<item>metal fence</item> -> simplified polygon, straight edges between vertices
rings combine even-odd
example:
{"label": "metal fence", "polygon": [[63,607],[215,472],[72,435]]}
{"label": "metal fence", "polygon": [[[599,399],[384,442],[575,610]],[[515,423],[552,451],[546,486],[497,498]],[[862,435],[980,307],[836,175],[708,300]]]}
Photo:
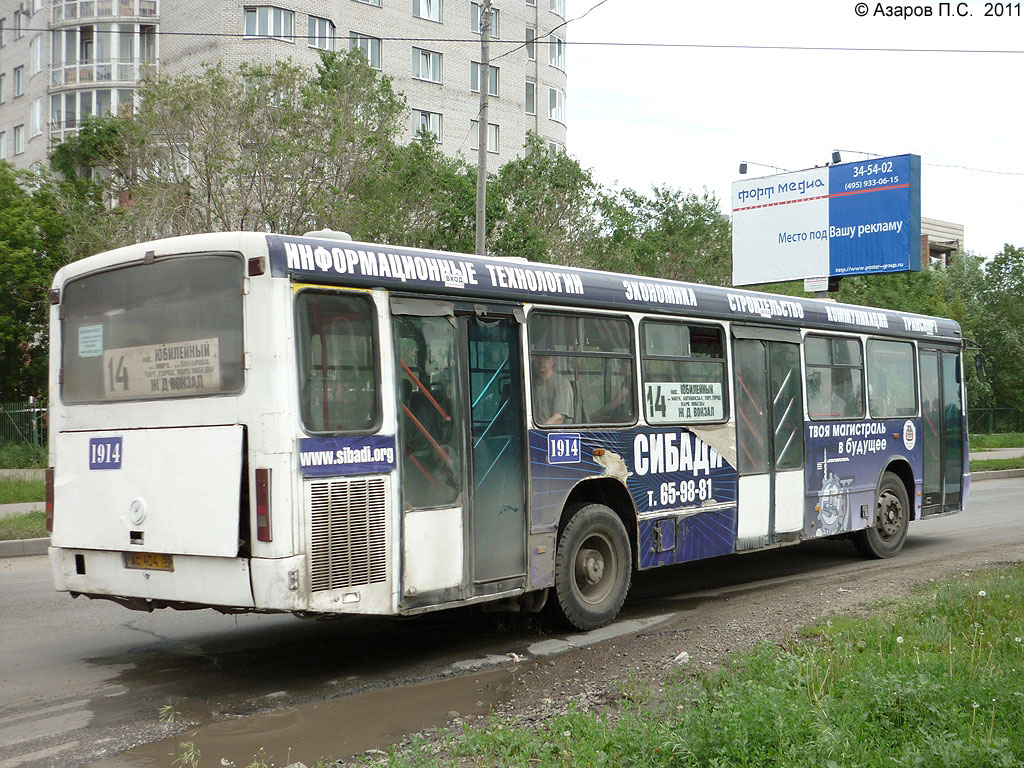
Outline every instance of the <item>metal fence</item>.
{"label": "metal fence", "polygon": [[0,403],[0,445],[13,444],[22,444],[36,447],[46,445],[46,409],[30,401],[22,402]]}
{"label": "metal fence", "polygon": [[1024,410],[1007,408],[980,408],[968,412],[968,427],[971,434],[986,434],[1024,432]]}

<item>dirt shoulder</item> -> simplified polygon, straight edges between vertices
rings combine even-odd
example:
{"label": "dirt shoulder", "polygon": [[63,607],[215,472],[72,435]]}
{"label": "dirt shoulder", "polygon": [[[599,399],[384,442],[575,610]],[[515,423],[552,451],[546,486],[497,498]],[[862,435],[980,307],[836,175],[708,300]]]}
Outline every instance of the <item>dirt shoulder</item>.
{"label": "dirt shoulder", "polygon": [[[623,688],[647,684],[656,690],[682,650],[688,652],[690,666],[708,670],[723,663],[731,654],[751,648],[759,642],[777,643],[820,617],[870,611],[872,601],[906,595],[916,586],[932,580],[939,580],[1002,564],[1024,561],[1024,544],[1016,543],[971,551],[946,560],[906,563],[897,558],[880,564],[867,575],[844,572],[817,572],[806,577],[718,598],[682,600],[671,618],[648,631],[565,653],[549,659],[537,659],[517,665],[505,695],[494,705],[493,714],[528,726],[564,712],[573,701],[581,709],[600,708],[620,700]],[[485,723],[486,717],[458,718],[455,723]]]}

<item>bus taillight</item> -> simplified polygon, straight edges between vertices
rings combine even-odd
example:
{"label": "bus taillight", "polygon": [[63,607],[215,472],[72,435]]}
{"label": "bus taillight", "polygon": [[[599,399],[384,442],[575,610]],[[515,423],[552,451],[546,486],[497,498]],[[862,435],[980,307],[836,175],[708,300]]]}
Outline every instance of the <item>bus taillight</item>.
{"label": "bus taillight", "polygon": [[262,542],[270,542],[272,538],[270,515],[270,484],[271,472],[269,468],[257,468],[255,472],[256,488],[256,519],[257,539]]}
{"label": "bus taillight", "polygon": [[47,531],[52,532],[53,528],[54,500],[54,467],[45,469],[45,527]]}

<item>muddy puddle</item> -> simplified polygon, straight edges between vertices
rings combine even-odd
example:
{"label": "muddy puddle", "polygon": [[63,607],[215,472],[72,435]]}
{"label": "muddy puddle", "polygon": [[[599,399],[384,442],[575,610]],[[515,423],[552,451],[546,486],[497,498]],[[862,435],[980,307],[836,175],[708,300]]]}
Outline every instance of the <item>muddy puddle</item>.
{"label": "muddy puddle", "polygon": [[298,760],[312,767],[319,758],[343,758],[376,748],[385,748],[412,733],[447,724],[453,711],[462,715],[485,714],[504,692],[512,672],[506,668],[424,683],[362,692],[275,712],[227,720],[188,730],[175,737],[134,748],[116,756],[89,763],[87,768],[168,768],[181,752],[180,742],[192,741],[201,754],[201,765],[243,767],[252,762],[255,754],[262,746],[266,765],[280,768]]}

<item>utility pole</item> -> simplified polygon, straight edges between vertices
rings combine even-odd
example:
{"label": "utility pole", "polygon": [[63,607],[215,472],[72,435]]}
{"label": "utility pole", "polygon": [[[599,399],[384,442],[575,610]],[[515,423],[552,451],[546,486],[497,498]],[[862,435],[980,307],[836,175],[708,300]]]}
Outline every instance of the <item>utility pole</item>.
{"label": "utility pole", "polygon": [[488,112],[489,82],[489,50],[491,11],[491,0],[482,0],[480,8],[481,56],[478,81],[480,88],[480,107],[478,119],[478,162],[476,204],[476,254],[486,255],[486,213],[487,167]]}

